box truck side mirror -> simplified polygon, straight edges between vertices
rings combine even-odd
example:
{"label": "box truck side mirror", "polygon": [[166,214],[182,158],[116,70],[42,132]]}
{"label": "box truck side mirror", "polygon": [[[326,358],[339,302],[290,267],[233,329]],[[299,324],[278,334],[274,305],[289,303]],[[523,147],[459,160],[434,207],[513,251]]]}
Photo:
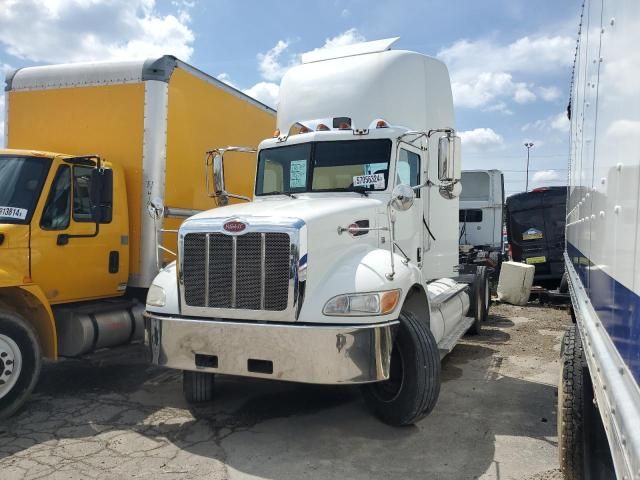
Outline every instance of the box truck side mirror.
{"label": "box truck side mirror", "polygon": [[112,169],[95,168],[91,174],[90,193],[91,211],[93,220],[97,223],[101,223],[110,221],[113,199],[113,173]]}

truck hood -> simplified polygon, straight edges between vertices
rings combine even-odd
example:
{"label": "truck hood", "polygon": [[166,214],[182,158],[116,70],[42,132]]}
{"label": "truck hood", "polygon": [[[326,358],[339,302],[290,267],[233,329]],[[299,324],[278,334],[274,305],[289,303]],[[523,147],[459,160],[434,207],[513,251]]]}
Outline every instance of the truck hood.
{"label": "truck hood", "polygon": [[317,196],[302,196],[295,198],[286,198],[278,197],[263,199],[248,203],[230,205],[200,213],[186,221],[199,220],[242,217],[270,217],[297,218],[302,220],[308,225],[314,224],[318,220],[335,217],[337,229],[340,221],[351,218],[350,222],[361,219],[367,219],[378,212],[384,213],[386,206],[386,200],[379,197],[355,197],[349,194],[344,196],[333,197]]}

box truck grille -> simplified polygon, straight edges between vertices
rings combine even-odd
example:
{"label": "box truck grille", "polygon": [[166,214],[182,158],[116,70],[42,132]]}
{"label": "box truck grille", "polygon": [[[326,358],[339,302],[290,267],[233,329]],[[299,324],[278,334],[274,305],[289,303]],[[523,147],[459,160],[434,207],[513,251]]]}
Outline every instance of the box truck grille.
{"label": "box truck grille", "polygon": [[221,233],[191,233],[184,236],[182,270],[185,300],[187,305],[201,307],[280,311],[284,310],[288,307],[290,277],[291,249],[289,234],[270,232],[265,233],[253,232],[242,235],[234,236]]}

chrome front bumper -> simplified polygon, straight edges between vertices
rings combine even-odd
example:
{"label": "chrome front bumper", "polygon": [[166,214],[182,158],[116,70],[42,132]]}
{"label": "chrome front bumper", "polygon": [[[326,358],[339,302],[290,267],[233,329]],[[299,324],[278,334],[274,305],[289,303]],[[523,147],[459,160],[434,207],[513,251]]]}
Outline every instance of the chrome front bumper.
{"label": "chrome front bumper", "polygon": [[354,384],[374,382],[388,379],[393,336],[397,321],[382,324],[346,326],[302,325],[239,322],[195,319],[161,315],[145,312],[148,344],[152,362],[157,365],[177,369],[317,384]]}

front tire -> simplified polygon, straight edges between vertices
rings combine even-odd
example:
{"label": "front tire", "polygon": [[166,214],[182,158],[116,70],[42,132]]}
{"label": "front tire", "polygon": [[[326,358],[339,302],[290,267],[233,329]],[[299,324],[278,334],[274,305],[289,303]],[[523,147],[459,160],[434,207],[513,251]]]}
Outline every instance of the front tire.
{"label": "front tire", "polygon": [[440,357],[436,342],[428,326],[416,318],[411,312],[403,311],[400,315],[400,323],[393,349],[390,368],[390,378],[382,382],[368,384],[363,387],[363,395],[366,404],[378,418],[389,425],[398,426],[414,424],[433,410],[440,392]]}
{"label": "front tire", "polygon": [[41,349],[35,331],[26,321],[16,314],[5,311],[0,311],[0,418],[6,418],[15,413],[25,402],[37,383],[41,368]]}
{"label": "front tire", "polygon": [[213,401],[214,395],[214,374],[206,372],[183,371],[183,392],[186,400],[190,403],[200,403]]}

